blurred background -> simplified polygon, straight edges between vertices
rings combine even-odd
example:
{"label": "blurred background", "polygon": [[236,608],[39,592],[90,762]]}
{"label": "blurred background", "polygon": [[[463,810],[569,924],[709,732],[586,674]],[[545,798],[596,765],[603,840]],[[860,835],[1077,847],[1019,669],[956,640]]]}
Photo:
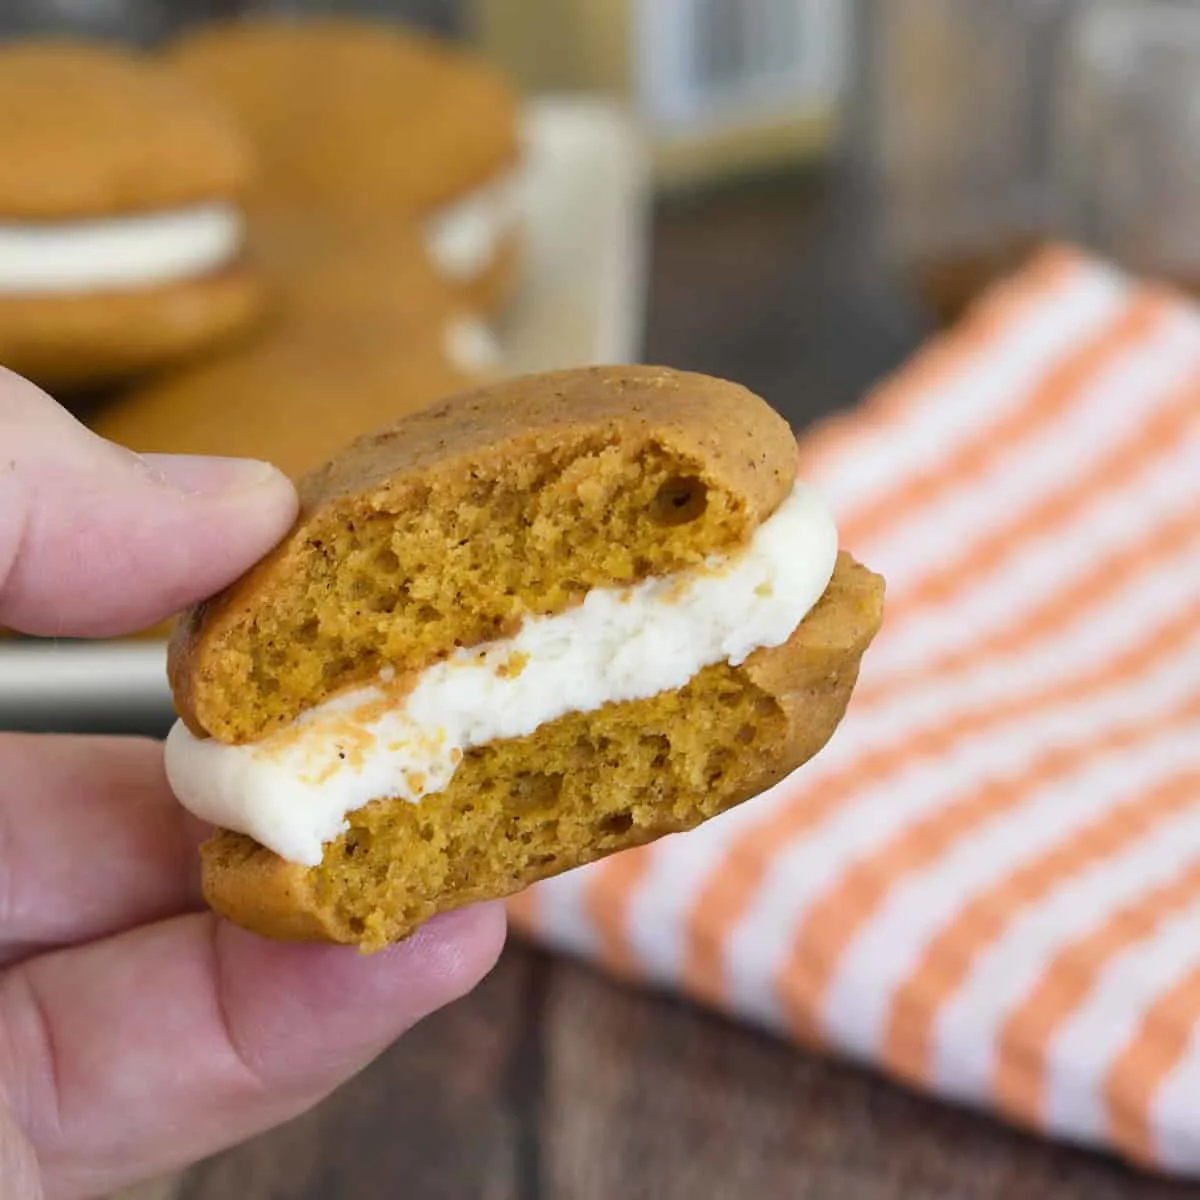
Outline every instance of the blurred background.
{"label": "blurred background", "polygon": [[1189,277],[1199,253],[1187,221],[1200,180],[1187,152],[1200,117],[1196,17],[1188,0],[1016,0],[1000,6],[977,0],[913,0],[901,6],[873,0],[671,0],[652,6],[633,0],[263,0],[9,0],[0,11],[0,33],[8,38],[47,33],[103,37],[152,47],[206,22],[245,16],[344,15],[404,23],[468,42],[504,68],[526,93],[577,91],[605,94],[629,104],[654,148],[658,191],[695,192],[751,176],[804,172],[823,179],[834,162],[853,162],[855,184],[870,183],[892,259],[936,314],[952,316],[985,279],[1048,233],[1081,239],[1140,268]]}
{"label": "blurred background", "polygon": [[[225,0],[3,0],[0,36],[67,33],[157,48],[207,22],[254,16],[337,14],[415,26],[455,40],[503,72],[530,106],[586,95],[621,136],[588,143],[561,173],[622,171],[628,183],[595,209],[561,180],[528,203],[538,222],[567,230],[562,239],[530,237],[531,266],[507,303],[479,315],[523,367],[612,354],[734,377],[767,397],[801,431],[826,414],[849,406],[1044,241],[1079,242],[1126,266],[1194,289],[1200,278],[1200,4],[1179,0],[365,0],[355,3],[241,3]],[[633,995],[577,966],[517,945],[476,995],[431,1021],[313,1116],[144,1193],[184,1197],[686,1197],[1164,1197],[1184,1192],[1073,1151],[1039,1144],[969,1114],[943,1109],[844,1067],[828,1066],[670,999]],[[118,661],[71,658],[72,647],[0,649],[0,726],[162,731],[170,718],[155,642]],[[548,324],[563,292],[536,294],[568,242],[596,239],[613,285],[575,325],[569,351]],[[99,422],[137,380],[79,402],[84,419]],[[570,127],[559,125],[538,153],[570,159]],[[113,665],[128,687],[113,700]]]}

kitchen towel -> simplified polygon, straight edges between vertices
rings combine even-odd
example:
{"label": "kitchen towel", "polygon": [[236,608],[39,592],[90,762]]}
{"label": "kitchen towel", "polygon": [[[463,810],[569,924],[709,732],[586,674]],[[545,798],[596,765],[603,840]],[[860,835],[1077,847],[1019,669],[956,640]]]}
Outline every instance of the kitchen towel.
{"label": "kitchen towel", "polygon": [[542,883],[511,903],[515,923],[545,943],[599,962],[623,976],[681,992],[806,1044],[849,1056],[947,1099],[985,1107],[1048,1135],[1099,1146],[1168,1171],[1200,1175],[1200,307],[1162,287],[1142,284],[1070,248],[1050,248],[983,298],[956,328],[938,337],[855,411],[827,422],[802,440],[801,472],[835,507],[844,546],[888,580],[887,612],[844,723],[822,755],[768,793],[697,830]]}

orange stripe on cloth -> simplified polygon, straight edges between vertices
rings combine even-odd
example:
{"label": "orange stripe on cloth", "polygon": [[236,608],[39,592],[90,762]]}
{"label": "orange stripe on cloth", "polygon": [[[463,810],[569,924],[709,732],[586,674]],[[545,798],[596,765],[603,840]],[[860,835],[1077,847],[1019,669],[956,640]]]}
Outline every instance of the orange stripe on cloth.
{"label": "orange stripe on cloth", "polygon": [[922,1086],[929,1086],[933,1033],[944,1004],[959,990],[979,958],[1021,914],[1067,881],[1145,835],[1151,828],[1191,805],[1200,787],[1200,772],[1183,772],[1143,795],[1135,795],[1065,841],[1046,850],[970,900],[929,944],[919,963],[893,997],[883,1049],[883,1061],[895,1075]]}
{"label": "orange stripe on cloth", "polygon": [[1148,334],[1170,310],[1163,296],[1148,291],[1135,294],[1131,302],[1076,347],[1038,382],[1021,404],[992,423],[981,422],[970,439],[954,447],[952,455],[938,465],[913,476],[858,508],[853,508],[838,515],[841,543],[852,549],[879,535],[881,531],[971,480],[1067,411],[1086,385]]}
{"label": "orange stripe on cloth", "polygon": [[1152,934],[1159,925],[1200,898],[1200,864],[1154,888],[1108,917],[1100,927],[1059,951],[1043,972],[1035,988],[1006,1021],[997,1039],[993,1096],[999,1108],[1015,1122],[1040,1127],[1045,1097],[1048,1052],[1059,1030],[1093,990],[1108,964],[1125,950]]}
{"label": "orange stripe on cloth", "polygon": [[[1147,665],[1175,653],[1196,631],[1195,615],[1187,611],[1176,620],[1156,629],[1120,654],[1086,672],[1030,694],[1018,695],[979,710],[966,710],[938,725],[869,752],[807,789],[801,776],[795,790],[765,822],[751,829],[731,845],[719,869],[710,877],[687,918],[684,978],[688,987],[711,1003],[723,1003],[725,996],[724,953],[730,934],[745,915],[772,860],[780,847],[804,834],[848,800],[860,788],[891,775],[915,759],[941,754],[966,735],[977,734],[1008,719],[1052,710],[1063,703],[1083,698],[1099,687],[1127,681],[1146,669]],[[851,909],[832,918],[843,925],[859,920]]]}
{"label": "orange stripe on cloth", "polygon": [[[1069,747],[1051,746],[1016,776],[990,781],[969,797],[911,823],[883,847],[847,869],[835,887],[812,905],[794,937],[792,949],[775,982],[790,1027],[801,1041],[812,1045],[821,1041],[820,1011],[829,987],[849,945],[900,882],[943,856],[952,844],[1000,814],[1016,808],[1040,788],[1065,778],[1097,755],[1130,748],[1156,736],[1169,726],[1189,724],[1200,717],[1199,693],[1178,704],[1169,714],[1157,713],[1118,728],[1100,728],[1092,737]],[[1101,671],[1089,683],[1088,690],[1129,681],[1146,667],[1144,648],[1142,656],[1128,656],[1116,671]],[[1182,639],[1176,635],[1155,648],[1158,658],[1173,653]],[[1195,633],[1195,621],[1190,619],[1187,632]]]}
{"label": "orange stripe on cloth", "polygon": [[605,966],[621,978],[632,980],[639,977],[642,971],[628,938],[628,913],[634,892],[650,868],[651,852],[649,848],[637,848],[613,856],[594,865],[585,886],[584,908],[596,932],[598,945],[597,953]]}
{"label": "orange stripe on cloth", "polygon": [[1008,625],[964,648],[933,655],[916,668],[898,673],[873,684],[869,681],[861,682],[853,698],[858,711],[893,701],[918,686],[976,665],[983,660],[1013,655],[1031,645],[1065,629],[1087,608],[1098,608],[1132,580],[1176,559],[1187,546],[1194,545],[1200,551],[1200,522],[1190,507],[1170,517],[1131,543],[1096,559],[1074,582],[1049,596]]}
{"label": "orange stripe on cloth", "polygon": [[1195,421],[1200,388],[1193,380],[1162,407],[1154,411],[1137,433],[1113,446],[1067,488],[1049,495],[1007,525],[988,531],[964,546],[962,553],[920,579],[908,593],[900,595],[889,609],[888,618],[893,636],[897,624],[919,610],[946,601],[975,578],[998,564],[1015,545],[1047,533],[1085,509],[1109,490],[1126,483],[1176,443]]}
{"label": "orange stripe on cloth", "polygon": [[909,365],[886,380],[855,411],[832,414],[806,431],[801,441],[801,475],[813,474],[828,466],[832,459],[854,449],[864,434],[898,426],[927,395],[981,354],[1007,328],[1015,324],[1054,287],[1085,268],[1082,256],[1064,247],[1050,247],[1038,254],[1026,269],[1006,279],[981,297],[958,324],[932,338]]}
{"label": "orange stripe on cloth", "polygon": [[1200,1012],[1200,970],[1199,966],[1161,995],[1147,1011],[1136,1033],[1110,1068],[1103,1089],[1109,1116],[1109,1136],[1119,1149],[1134,1161],[1148,1166],[1157,1164],[1157,1156],[1151,1120],[1151,1106],[1158,1089],[1182,1058],[1196,1030],[1197,1016]]}
{"label": "orange stripe on cloth", "polygon": [[509,920],[513,927],[524,934],[531,935],[537,933],[539,901],[536,888],[528,888],[509,897],[506,902],[506,908]]}

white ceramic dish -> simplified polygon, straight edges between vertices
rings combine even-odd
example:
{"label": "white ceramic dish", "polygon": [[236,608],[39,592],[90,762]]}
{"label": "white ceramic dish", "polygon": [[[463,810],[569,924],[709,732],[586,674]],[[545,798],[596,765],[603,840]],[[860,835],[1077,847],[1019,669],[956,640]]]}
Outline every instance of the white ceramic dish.
{"label": "white ceramic dish", "polygon": [[[525,275],[519,295],[499,330],[506,366],[515,373],[605,362],[628,362],[638,359],[644,314],[648,237],[647,171],[633,124],[621,110],[604,101],[548,98],[531,103],[527,118],[528,172],[526,194],[528,237]],[[92,718],[99,724],[166,720],[171,701],[165,679],[165,650],[161,644],[18,641],[0,645],[0,727],[86,727]]]}

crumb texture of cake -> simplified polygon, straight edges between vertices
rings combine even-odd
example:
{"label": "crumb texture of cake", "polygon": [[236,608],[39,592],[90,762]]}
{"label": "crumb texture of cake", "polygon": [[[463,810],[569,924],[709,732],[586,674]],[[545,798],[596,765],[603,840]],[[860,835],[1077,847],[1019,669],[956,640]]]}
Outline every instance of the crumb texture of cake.
{"label": "crumb texture of cake", "polygon": [[754,653],[744,665],[707,667],[680,690],[560,718],[525,736],[469,750],[447,788],[418,802],[381,798],[350,814],[348,830],[327,846],[322,865],[310,869],[283,860],[243,834],[220,831],[202,848],[205,894],[212,907],[251,929],[276,938],[338,941],[374,951],[406,935],[435,913],[508,894],[552,874],[696,825],[768,788],[816,753],[827,741],[847,707],[862,654],[880,624],[883,588],[879,578],[842,553],[826,593],[784,646]]}
{"label": "crumb texture of cake", "polygon": [[558,613],[579,602],[591,588],[625,585],[688,568],[741,546],[792,490],[796,449],[786,423],[755,395],[732,384],[666,369],[624,366],[571,371],[513,379],[419,412],[360,442],[301,484],[302,513],[292,533],[270,556],[222,594],[184,616],[171,643],[170,669],[177,706],[192,732],[228,742],[253,741],[339,691],[390,669],[417,672],[460,648],[512,634],[526,616]]}

